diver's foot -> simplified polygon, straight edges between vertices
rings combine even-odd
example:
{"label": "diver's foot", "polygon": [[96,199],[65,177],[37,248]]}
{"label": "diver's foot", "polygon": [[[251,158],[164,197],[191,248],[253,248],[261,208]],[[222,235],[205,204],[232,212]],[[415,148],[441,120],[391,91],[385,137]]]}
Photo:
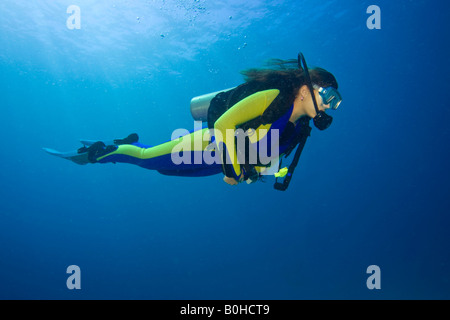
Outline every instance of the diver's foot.
{"label": "diver's foot", "polygon": [[132,133],[127,137],[123,139],[115,139],[113,143],[117,145],[130,144],[138,142],[139,139],[138,134],[134,133]]}
{"label": "diver's foot", "polygon": [[80,154],[88,152],[88,147],[84,146],[80,148],[77,150],[77,153]]}
{"label": "diver's foot", "polygon": [[[96,163],[98,158],[102,156],[112,152],[118,148],[114,145],[110,145],[106,146],[102,141],[98,141],[93,144],[87,148],[86,149],[87,154],[88,152],[88,159],[90,163]],[[78,152],[80,152],[80,149],[86,148],[85,147],[78,149]]]}
{"label": "diver's foot", "polygon": [[89,162],[93,163],[97,162],[97,158],[104,153],[104,150],[106,146],[102,141],[97,141],[99,142],[96,142],[87,148]]}

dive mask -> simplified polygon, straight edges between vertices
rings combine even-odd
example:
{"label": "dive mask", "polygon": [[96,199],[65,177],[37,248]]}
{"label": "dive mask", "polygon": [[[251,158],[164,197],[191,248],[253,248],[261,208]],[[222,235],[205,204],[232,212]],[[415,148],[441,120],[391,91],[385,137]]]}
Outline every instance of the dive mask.
{"label": "dive mask", "polygon": [[339,106],[342,101],[342,98],[339,92],[335,88],[331,87],[324,88],[314,84],[312,87],[318,91],[323,101],[323,104],[327,105],[331,105],[330,106],[331,109],[336,110]]}

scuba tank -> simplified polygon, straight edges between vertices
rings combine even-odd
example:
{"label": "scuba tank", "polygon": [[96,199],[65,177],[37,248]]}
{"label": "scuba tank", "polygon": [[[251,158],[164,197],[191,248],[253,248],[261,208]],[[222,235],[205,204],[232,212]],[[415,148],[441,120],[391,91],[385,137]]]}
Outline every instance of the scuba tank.
{"label": "scuba tank", "polygon": [[210,105],[211,100],[218,94],[223,92],[227,92],[234,89],[235,87],[227,89],[226,89],[206,94],[192,98],[190,104],[191,115],[195,121],[199,121],[206,122],[207,120],[208,112]]}

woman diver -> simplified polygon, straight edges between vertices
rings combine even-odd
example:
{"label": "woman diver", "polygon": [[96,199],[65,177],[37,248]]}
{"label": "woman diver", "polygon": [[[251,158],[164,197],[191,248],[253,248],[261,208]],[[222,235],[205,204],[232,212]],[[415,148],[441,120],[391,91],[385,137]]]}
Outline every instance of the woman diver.
{"label": "woman diver", "polygon": [[[183,176],[204,176],[223,173],[225,182],[233,186],[244,181],[250,183],[271,172],[278,178],[284,178],[282,183],[276,182],[274,187],[279,190],[286,190],[307,138],[311,130],[309,123],[311,118],[318,130],[324,130],[330,126],[333,118],[324,112],[330,108],[336,110],[342,100],[338,90],[338,84],[333,74],[321,68],[308,69],[304,56],[300,52],[297,60],[272,60],[270,69],[250,69],[241,72],[246,81],[238,87],[191,99],[191,111],[195,120],[207,122],[208,126],[183,135],[156,146],[150,146],[140,143],[137,134],[132,134],[124,139],[116,139],[111,142],[97,141],[81,141],[85,146],[73,152],[62,153],[51,149],[44,148],[48,153],[71,160],[78,164],[97,163],[130,163],[168,175]],[[280,158],[289,156],[296,146],[297,150],[289,168],[281,169]],[[277,164],[275,172],[268,170]]]}

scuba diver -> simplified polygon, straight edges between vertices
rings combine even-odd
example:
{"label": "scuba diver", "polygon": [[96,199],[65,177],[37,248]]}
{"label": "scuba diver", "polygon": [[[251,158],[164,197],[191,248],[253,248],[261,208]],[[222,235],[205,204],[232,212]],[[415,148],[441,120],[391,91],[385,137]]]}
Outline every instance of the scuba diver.
{"label": "scuba diver", "polygon": [[[50,154],[70,160],[78,164],[97,163],[129,163],[148,169],[155,170],[164,175],[197,177],[224,173],[224,182],[230,185],[236,185],[244,181],[251,183],[258,181],[265,175],[272,174],[276,177],[275,189],[283,191],[287,189],[307,139],[311,133],[310,119],[319,130],[326,130],[331,124],[333,118],[324,112],[328,109],[337,110],[342,100],[338,90],[338,84],[333,74],[321,68],[308,69],[303,53],[298,53],[298,60],[271,60],[270,68],[245,70],[241,72],[244,76],[245,82],[237,87],[193,98],[191,102],[191,112],[195,120],[202,121],[204,125],[196,130],[173,137],[170,141],[154,146],[145,145],[139,142],[139,136],[134,133],[123,139],[116,139],[112,141],[96,141],[82,140],[83,147],[71,152],[60,152],[52,149],[44,148]],[[297,148],[289,167],[282,168],[282,157],[286,158]],[[277,182],[281,177],[283,182]]]}

